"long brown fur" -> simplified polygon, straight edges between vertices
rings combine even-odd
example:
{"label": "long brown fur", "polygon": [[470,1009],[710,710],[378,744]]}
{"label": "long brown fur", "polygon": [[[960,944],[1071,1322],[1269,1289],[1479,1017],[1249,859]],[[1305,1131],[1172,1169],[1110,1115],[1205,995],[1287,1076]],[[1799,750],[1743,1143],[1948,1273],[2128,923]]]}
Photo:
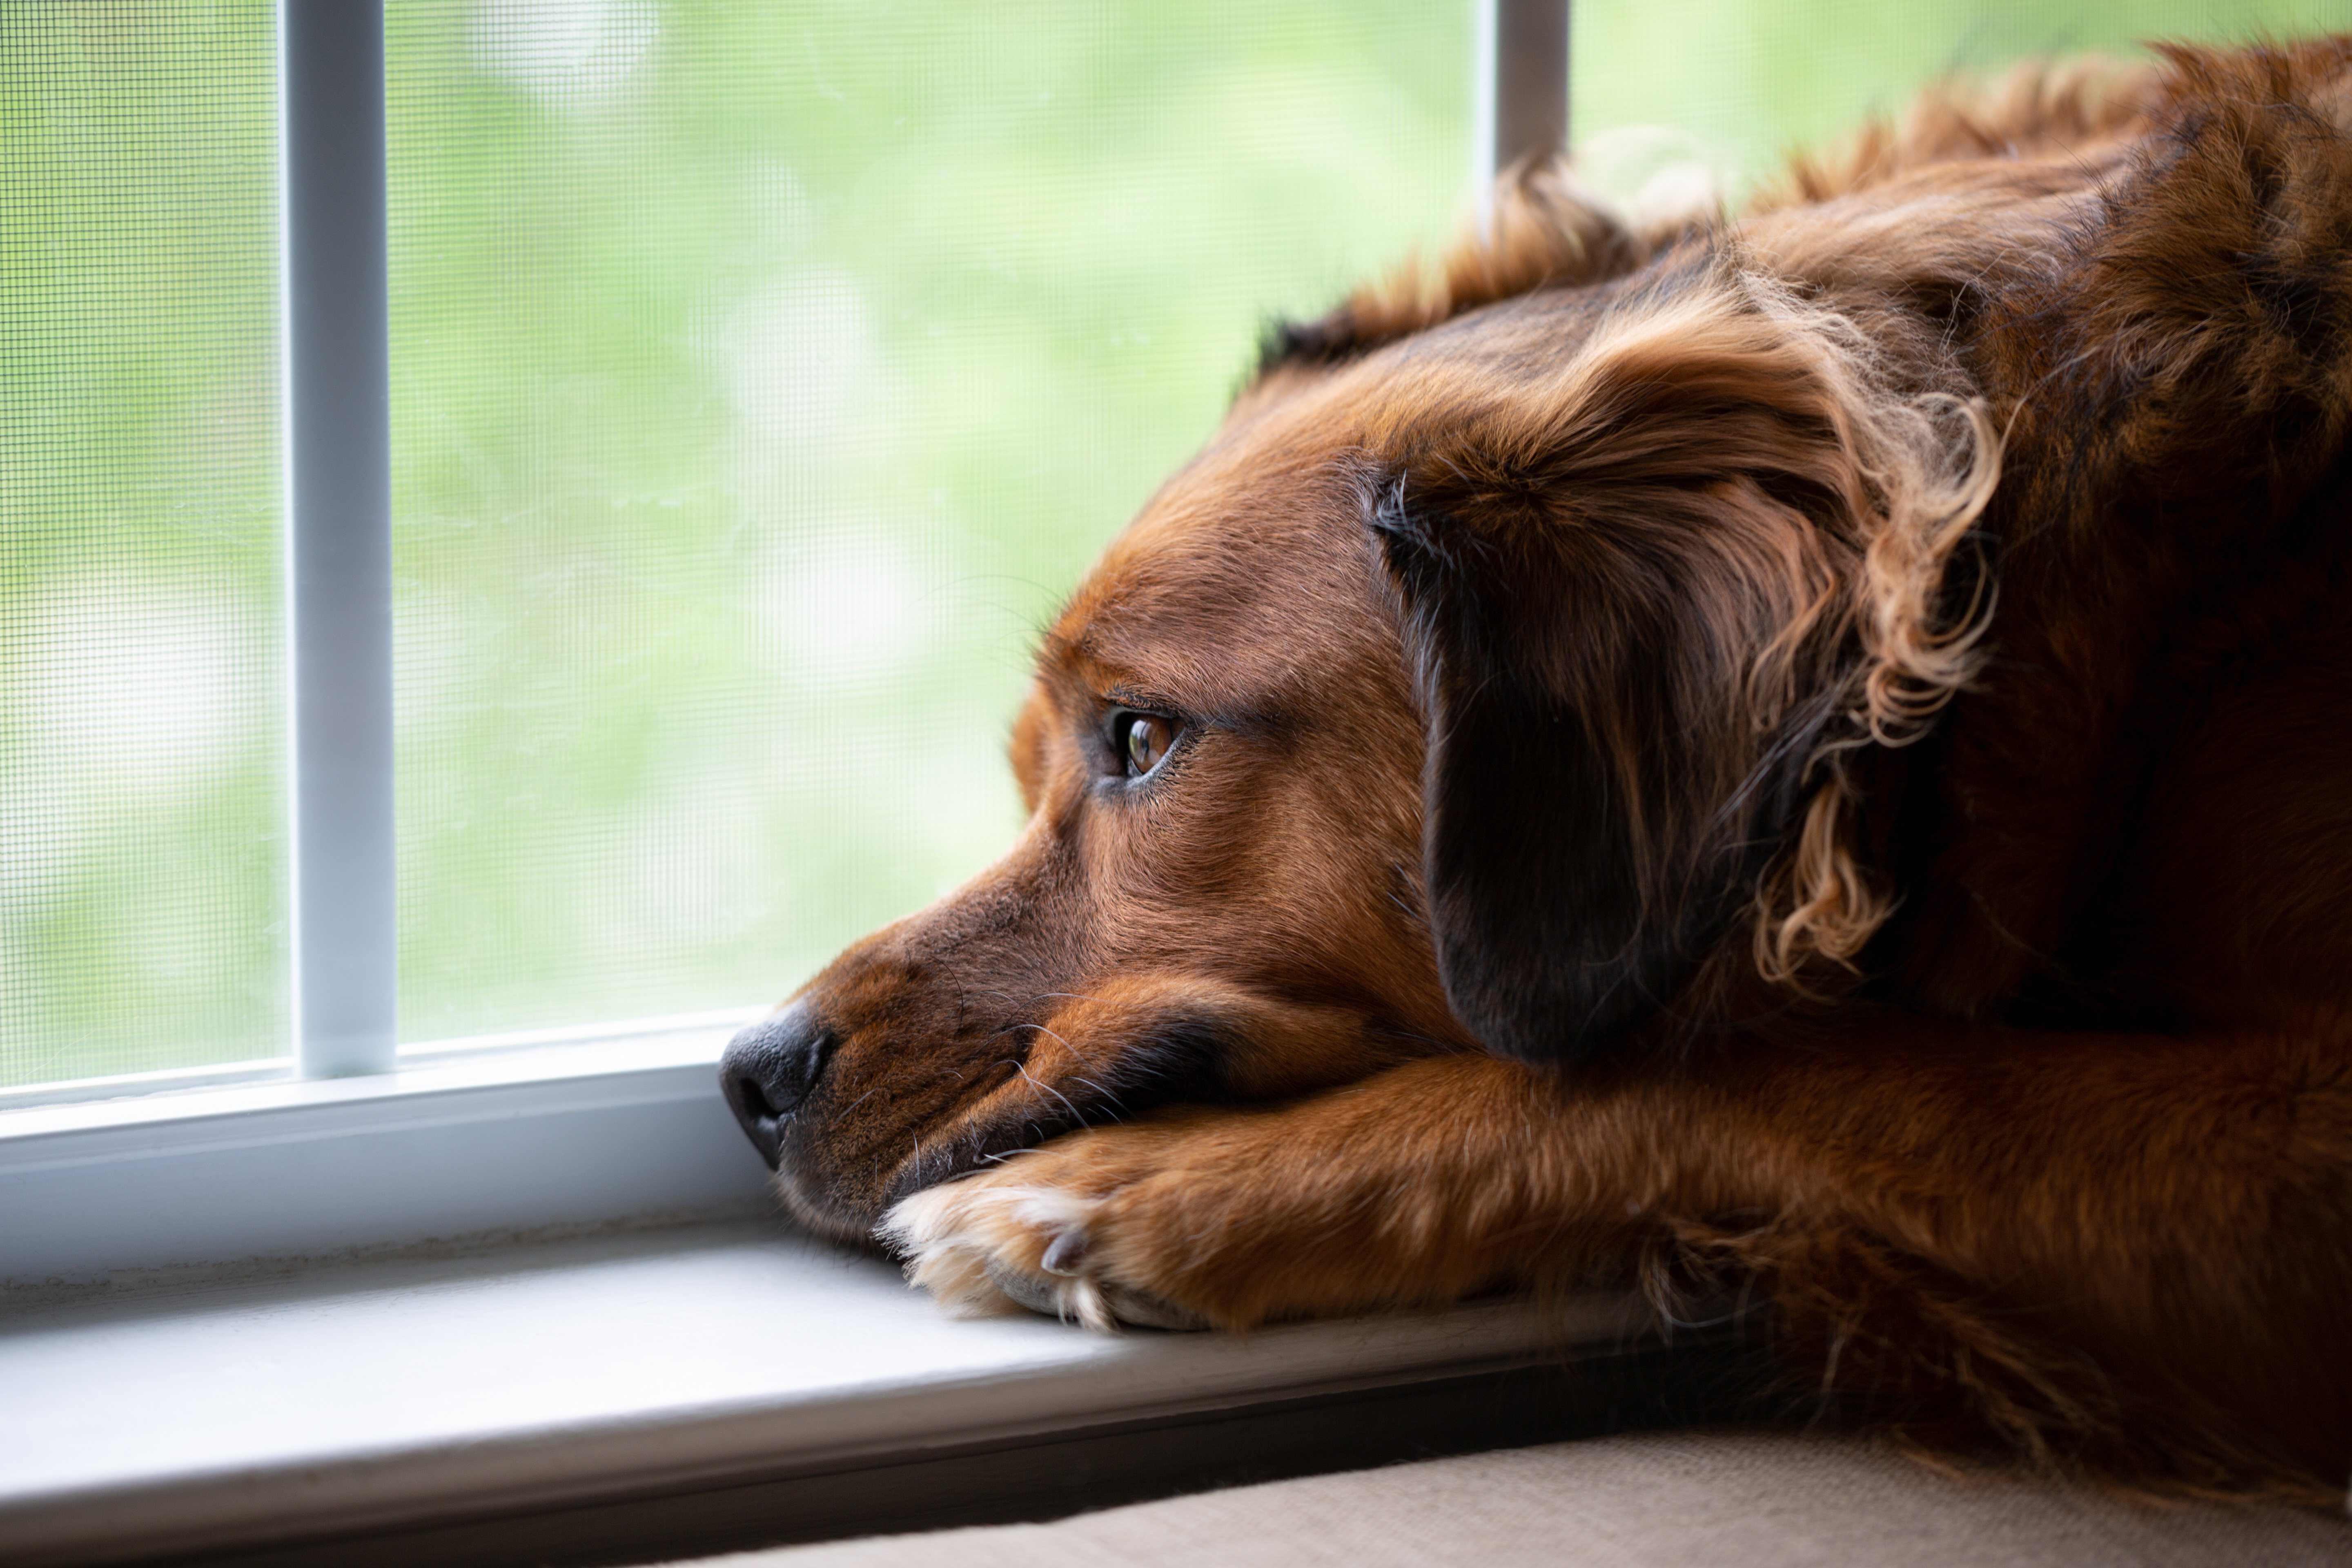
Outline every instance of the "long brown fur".
{"label": "long brown fur", "polygon": [[[779,1027],[809,1066],[789,1090],[737,1089],[778,1117],[782,1194],[812,1226],[847,1237],[880,1229],[919,1282],[966,1306],[1228,1328],[1578,1280],[1614,1266],[1764,1293],[1807,1397],[1948,1453],[1991,1438],[2025,1462],[2168,1489],[2341,1500],[2352,1458],[2352,38],[2234,52],[2169,49],[2155,67],[2022,72],[1975,95],[1955,89],[1790,171],[1736,219],[1629,228],[1554,163],[1508,175],[1488,232],[1281,335],[1221,432],[1108,550],[1046,638],[1013,752],[1033,820],[1005,858],[964,889],[856,945],[803,991]],[[1119,748],[1138,714],[1175,738],[1163,762],[1131,778]]]}

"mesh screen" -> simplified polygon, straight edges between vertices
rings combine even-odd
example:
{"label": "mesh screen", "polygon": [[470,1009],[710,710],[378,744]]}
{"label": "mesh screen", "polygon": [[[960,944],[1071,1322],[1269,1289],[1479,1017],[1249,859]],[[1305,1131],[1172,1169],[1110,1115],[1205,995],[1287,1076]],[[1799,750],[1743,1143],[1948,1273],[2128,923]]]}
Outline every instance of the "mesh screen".
{"label": "mesh screen", "polygon": [[2244,43],[2263,37],[2287,37],[2352,25],[2352,11],[2340,0],[1976,0],[1967,4],[1905,4],[1860,0],[1576,0],[1571,8],[1572,138],[1598,182],[1621,195],[1634,195],[1653,178],[1676,183],[1699,174],[1735,192],[1770,171],[1788,152],[1845,132],[1867,114],[1897,112],[1920,87],[1944,75],[1983,73],[2027,58],[2096,52],[2137,58],[2144,42],[2171,39]]}
{"label": "mesh screen", "polygon": [[287,1049],[277,417],[275,47],[269,0],[12,5],[0,7],[0,1086],[274,1056]]}
{"label": "mesh screen", "polygon": [[1019,824],[1003,745],[1035,629],[1094,551],[1215,424],[1269,315],[1322,309],[1359,274],[1450,229],[1467,189],[1473,16],[1466,3],[1226,0],[1117,7],[956,0],[796,5],[495,1],[395,6],[389,47],[403,1037],[410,1039],[769,1002],[849,940],[953,887],[1003,847]]}

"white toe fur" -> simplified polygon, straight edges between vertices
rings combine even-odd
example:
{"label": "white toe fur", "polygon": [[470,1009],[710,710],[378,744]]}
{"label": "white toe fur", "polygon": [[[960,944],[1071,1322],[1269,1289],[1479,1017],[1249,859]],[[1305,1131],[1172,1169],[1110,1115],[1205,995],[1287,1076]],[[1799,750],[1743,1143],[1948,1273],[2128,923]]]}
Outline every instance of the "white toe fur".
{"label": "white toe fur", "polygon": [[1093,1200],[1048,1187],[957,1182],[919,1192],[893,1206],[876,1234],[907,1254],[909,1283],[929,1290],[944,1308],[967,1316],[1027,1309],[1051,1312],[1100,1332],[1115,1332],[1119,1326],[1102,1289],[1080,1258],[1076,1273],[1048,1273],[1042,1265],[1046,1250],[1064,1237],[1087,1232],[1100,1205]]}

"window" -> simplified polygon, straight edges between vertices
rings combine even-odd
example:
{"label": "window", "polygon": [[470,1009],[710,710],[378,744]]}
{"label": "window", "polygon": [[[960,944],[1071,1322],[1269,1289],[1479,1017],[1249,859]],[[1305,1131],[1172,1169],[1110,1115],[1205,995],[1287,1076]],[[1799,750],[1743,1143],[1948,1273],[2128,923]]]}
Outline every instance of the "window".
{"label": "window", "polygon": [[[211,1121],[252,1111],[299,1142],[549,1111],[598,1119],[598,1202],[696,1200],[757,1183],[645,1135],[638,1166],[613,1163],[624,1125],[734,1148],[702,1067],[730,1021],[782,994],[847,940],[957,883],[1007,841],[1017,808],[999,753],[1034,627],[1095,548],[1213,426],[1267,319],[1323,309],[1355,278],[1447,235],[1489,139],[1475,63],[1541,5],[1216,1],[1110,12],[949,4],[728,5],[716,0],[393,0],[382,31],[389,344],[389,630],[397,876],[343,879],[341,893],[398,904],[371,962],[397,979],[403,1061],[453,1075],[9,1116],[0,1156],[79,1127],[95,1152],[38,1155],[56,1258],[89,1260],[56,1194],[88,1190],[130,1125],[179,1126],[208,1150],[269,1144]],[[0,10],[0,1105],[289,1074],[292,868],[279,276],[278,133],[280,10],[264,0]],[[1737,188],[1784,147],[1887,107],[1937,73],[2162,34],[2218,38],[2321,26],[2315,0],[1895,10],[1836,0],[1575,6],[1571,121],[1592,177],[1622,196],[1697,176]],[[177,1257],[421,1232],[427,1202],[356,1230],[331,1218],[345,1188],[313,1183],[302,1224],[280,1234],[160,1218],[152,1174],[127,1186]],[[503,1209],[463,1208],[466,1224],[522,1224],[584,1184],[544,1164]],[[364,1156],[352,1144],[348,1192],[446,1152]],[[482,1190],[445,1167],[418,1176],[416,1192]],[[286,18],[366,8],[284,0]],[[534,1159],[581,1144],[550,1131]]]}

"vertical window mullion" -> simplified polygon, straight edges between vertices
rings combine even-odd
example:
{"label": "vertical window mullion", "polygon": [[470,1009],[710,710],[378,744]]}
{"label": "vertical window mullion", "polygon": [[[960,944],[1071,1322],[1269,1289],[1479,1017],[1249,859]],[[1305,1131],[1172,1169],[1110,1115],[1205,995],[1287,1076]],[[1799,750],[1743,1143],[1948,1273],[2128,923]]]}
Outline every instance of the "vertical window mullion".
{"label": "vertical window mullion", "polygon": [[293,1012],[297,1060],[305,1077],[388,1071],[395,1048],[396,984],[383,40],[382,0],[279,0],[284,425],[291,703],[291,888]]}
{"label": "vertical window mullion", "polygon": [[1523,154],[1549,153],[1568,144],[1570,0],[1476,0],[1474,73],[1474,192],[1481,232],[1489,227],[1495,177]]}

